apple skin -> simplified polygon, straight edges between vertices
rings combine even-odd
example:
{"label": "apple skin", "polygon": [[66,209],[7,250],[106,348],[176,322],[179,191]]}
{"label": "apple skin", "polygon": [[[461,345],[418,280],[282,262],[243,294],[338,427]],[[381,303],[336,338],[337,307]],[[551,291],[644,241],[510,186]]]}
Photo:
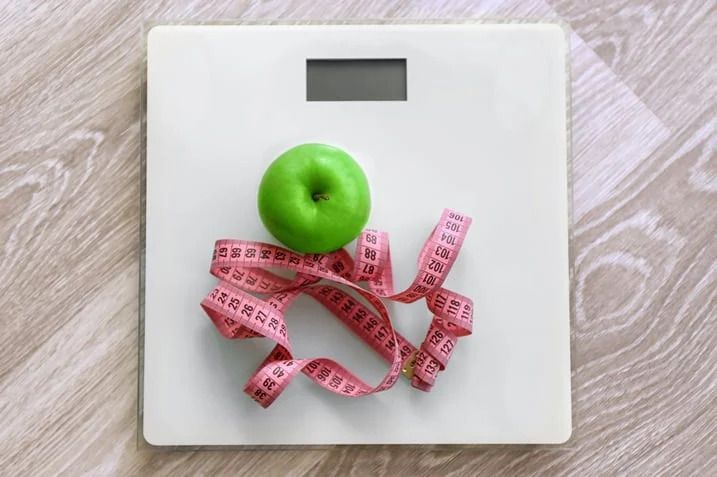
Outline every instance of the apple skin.
{"label": "apple skin", "polygon": [[365,226],[370,214],[371,203],[368,182],[362,169],[351,156],[339,148],[323,144],[302,144],[283,153],[268,167],[260,183],[258,194],[258,210],[262,221],[271,234],[289,248],[304,253],[326,253],[339,249],[357,237]]}

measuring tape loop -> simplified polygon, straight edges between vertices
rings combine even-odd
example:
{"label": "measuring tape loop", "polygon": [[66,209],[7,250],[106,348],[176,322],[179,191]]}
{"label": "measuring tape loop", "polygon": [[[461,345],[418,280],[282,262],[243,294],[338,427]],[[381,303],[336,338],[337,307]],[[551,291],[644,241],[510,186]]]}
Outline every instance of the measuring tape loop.
{"label": "measuring tape loop", "polygon": [[[385,232],[367,229],[358,237],[355,258],[343,249],[327,254],[299,254],[275,245],[250,241],[225,239],[216,241],[209,272],[219,280],[217,285],[200,304],[222,336],[231,339],[265,337],[277,343],[247,382],[244,391],[264,407],[268,407],[300,372],[320,386],[337,394],[354,397],[380,392],[392,387],[401,373],[410,379],[413,386],[424,391],[430,390],[439,372],[446,367],[459,337],[468,335],[472,332],[473,304],[469,298],[441,287],[459,252],[471,222],[470,218],[446,208],[418,256],[418,271],[411,285],[401,292],[395,294],[388,236]],[[377,386],[370,386],[343,366],[329,358],[296,359],[293,355],[284,315],[296,297],[303,293],[312,297],[335,315],[341,322],[389,363],[389,368]],[[433,318],[424,342],[417,348],[395,330],[382,299],[410,303],[425,298]],[[292,280],[271,272],[268,267],[297,272]],[[367,306],[350,292],[356,292],[371,306]],[[337,287],[321,280],[343,285],[349,290]],[[368,288],[360,287],[359,282],[367,282]],[[252,294],[268,295],[264,300]]]}
{"label": "measuring tape loop", "polygon": [[[395,332],[384,304],[377,296],[326,268],[332,265],[332,256],[341,261],[343,254],[315,255],[301,255],[277,246],[258,242],[230,240],[219,240],[215,243],[211,271],[228,267],[238,269],[265,267],[285,268],[299,273],[290,286],[285,283],[286,289],[304,289],[310,285],[300,275],[307,275],[331,280],[353,288],[373,305],[388,328],[389,335],[395,339]],[[382,380],[376,387],[371,388],[331,360],[322,359],[296,361],[292,359],[275,361],[275,365],[284,370],[282,380],[292,378],[295,373],[293,368],[297,366],[310,378],[327,389],[348,396],[358,396],[382,391],[391,387],[396,381],[402,365],[400,352],[397,347],[392,353],[391,366]],[[228,290],[233,291],[233,286],[220,281],[219,286],[203,300],[202,306],[223,335],[227,336],[224,326],[226,317],[236,322],[237,310],[226,306],[225,302],[234,298],[223,295]],[[260,372],[252,376],[245,391],[263,406],[268,406],[285,387],[279,386],[272,377]],[[281,345],[290,355],[291,347],[282,328],[275,329],[277,323],[255,323],[257,316],[239,316],[241,324]],[[324,382],[328,371],[331,378],[330,383],[340,382],[349,386],[342,386],[337,389]],[[258,385],[264,386],[263,393],[254,388]],[[258,376],[263,376],[264,380],[258,381]],[[276,308],[271,307],[273,311],[279,313]],[[321,369],[313,368],[321,365]]]}

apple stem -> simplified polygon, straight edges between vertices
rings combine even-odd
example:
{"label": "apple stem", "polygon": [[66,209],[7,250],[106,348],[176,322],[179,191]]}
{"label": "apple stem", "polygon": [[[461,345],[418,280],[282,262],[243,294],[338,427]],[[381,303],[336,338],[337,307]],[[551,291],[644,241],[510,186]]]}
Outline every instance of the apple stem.
{"label": "apple stem", "polygon": [[329,196],[326,194],[318,193],[314,193],[312,196],[312,197],[314,201],[325,200],[329,200]]}

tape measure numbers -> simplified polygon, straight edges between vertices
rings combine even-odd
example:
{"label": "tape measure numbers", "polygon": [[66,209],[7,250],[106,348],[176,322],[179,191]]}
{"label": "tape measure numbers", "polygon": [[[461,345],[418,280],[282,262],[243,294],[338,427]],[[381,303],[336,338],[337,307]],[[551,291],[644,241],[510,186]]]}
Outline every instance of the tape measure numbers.
{"label": "tape measure numbers", "polygon": [[[446,367],[459,337],[472,334],[473,304],[469,298],[441,287],[456,259],[471,223],[471,218],[445,208],[437,225],[423,246],[418,258],[418,271],[411,285],[401,293],[394,292],[389,240],[385,232],[367,229],[358,237],[355,258],[343,249],[327,254],[299,254],[271,244],[237,240],[217,240],[209,272],[218,278],[218,284],[200,304],[223,337],[231,339],[268,338],[277,344],[248,380],[244,391],[264,407],[268,407],[300,372],[325,389],[344,396],[356,397],[384,391],[392,387],[401,374],[409,378],[414,388],[428,392],[434,384],[438,373]],[[340,364],[328,358],[298,359],[294,357],[284,316],[294,299],[303,292],[325,307],[391,365],[377,386],[370,386]],[[410,303],[424,298],[433,317],[425,339],[419,347],[415,347],[395,330],[382,300]],[[372,307],[366,306],[349,293],[321,280],[345,285],[363,297]],[[266,268],[279,268],[297,272],[292,280],[271,273]],[[265,299],[257,298],[254,294],[266,295]],[[368,289],[360,286],[362,282],[368,283]]]}

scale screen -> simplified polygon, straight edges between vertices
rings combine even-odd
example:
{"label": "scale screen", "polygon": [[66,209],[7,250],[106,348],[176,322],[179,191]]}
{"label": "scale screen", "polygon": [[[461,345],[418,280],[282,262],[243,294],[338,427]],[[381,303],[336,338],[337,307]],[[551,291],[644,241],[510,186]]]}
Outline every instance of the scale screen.
{"label": "scale screen", "polygon": [[306,61],[307,81],[307,101],[407,101],[407,72],[406,59],[310,59]]}

